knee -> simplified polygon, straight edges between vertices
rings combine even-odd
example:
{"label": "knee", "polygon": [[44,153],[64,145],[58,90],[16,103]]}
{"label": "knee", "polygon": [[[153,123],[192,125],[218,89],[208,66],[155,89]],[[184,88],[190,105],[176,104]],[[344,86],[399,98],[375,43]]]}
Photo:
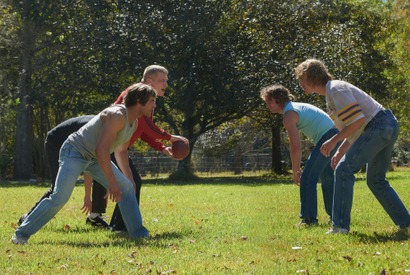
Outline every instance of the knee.
{"label": "knee", "polygon": [[128,180],[125,180],[120,183],[121,189],[122,192],[125,193],[134,193],[134,188],[132,182]]}
{"label": "knee", "polygon": [[67,203],[69,199],[70,196],[58,193],[53,193],[49,198],[51,206],[52,207],[59,207]]}

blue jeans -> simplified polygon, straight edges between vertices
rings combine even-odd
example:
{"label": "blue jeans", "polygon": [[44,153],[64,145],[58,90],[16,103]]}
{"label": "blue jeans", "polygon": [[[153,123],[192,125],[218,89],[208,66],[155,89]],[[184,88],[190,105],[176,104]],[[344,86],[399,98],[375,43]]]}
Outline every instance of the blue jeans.
{"label": "blue jeans", "polygon": [[340,161],[335,170],[335,185],[332,221],[333,226],[350,230],[350,216],[352,207],[353,193],[353,188],[355,180],[354,174],[367,164],[366,182],[369,188],[396,225],[402,227],[406,227],[410,226],[410,214],[395,191],[390,185],[386,178],[386,173],[391,161],[391,154],[399,132],[398,122],[390,110],[382,110],[370,121],[359,138],[354,142],[344,156]]}
{"label": "blue jeans", "polygon": [[[103,185],[108,189],[108,182],[103,174],[101,169],[96,159],[88,160],[83,157],[71,144],[65,142],[61,148],[59,162],[60,164],[54,189],[52,193],[48,198],[44,198],[27,217],[21,225],[17,228],[15,233],[20,239],[27,240],[55,216],[68,200],[71,195],[76,183],[78,176],[84,171]],[[142,226],[142,219],[132,184],[120,171],[113,163],[112,169],[122,192],[121,197],[121,201],[118,203],[128,232],[131,237],[144,237],[148,236],[148,231]]]}
{"label": "blue jeans", "polygon": [[320,151],[321,145],[339,132],[335,127],[326,132],[315,146],[310,155],[303,170],[300,182],[300,217],[305,221],[309,223],[317,223],[317,183],[320,178],[322,192],[324,201],[325,209],[330,218],[332,213],[333,192],[334,178],[334,172],[330,165],[331,158],[337,150],[338,146],[334,148],[329,157],[325,157]]}

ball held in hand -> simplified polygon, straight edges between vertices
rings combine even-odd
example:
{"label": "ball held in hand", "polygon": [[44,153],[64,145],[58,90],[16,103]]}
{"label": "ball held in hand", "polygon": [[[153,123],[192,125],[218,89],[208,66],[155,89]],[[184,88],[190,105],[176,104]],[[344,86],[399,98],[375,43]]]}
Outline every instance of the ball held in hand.
{"label": "ball held in hand", "polygon": [[172,150],[174,159],[181,160],[188,156],[190,148],[189,149],[189,145],[182,141],[177,141],[172,143]]}

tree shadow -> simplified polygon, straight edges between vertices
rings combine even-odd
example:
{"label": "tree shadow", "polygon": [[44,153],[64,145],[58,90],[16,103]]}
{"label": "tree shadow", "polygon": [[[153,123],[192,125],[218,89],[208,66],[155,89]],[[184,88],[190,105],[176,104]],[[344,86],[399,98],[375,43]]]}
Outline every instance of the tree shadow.
{"label": "tree shadow", "polygon": [[291,178],[285,176],[281,177],[261,176],[227,176],[225,177],[205,177],[187,181],[181,181],[166,179],[143,179],[143,184],[146,185],[199,185],[235,185],[256,186],[254,187],[265,185],[290,184],[293,184]]}
{"label": "tree shadow", "polygon": [[[254,187],[266,185],[289,184],[293,184],[291,178],[288,176],[230,176],[223,177],[205,177],[192,180],[174,180],[158,178],[159,179],[143,179],[143,185],[166,185],[168,186],[173,185],[236,185],[255,186]],[[4,182],[0,182],[0,188],[18,188],[30,186],[33,187],[38,187],[42,188],[51,186],[51,183],[49,181],[39,182],[25,182],[8,181]],[[84,182],[78,181],[75,186],[82,186]]]}

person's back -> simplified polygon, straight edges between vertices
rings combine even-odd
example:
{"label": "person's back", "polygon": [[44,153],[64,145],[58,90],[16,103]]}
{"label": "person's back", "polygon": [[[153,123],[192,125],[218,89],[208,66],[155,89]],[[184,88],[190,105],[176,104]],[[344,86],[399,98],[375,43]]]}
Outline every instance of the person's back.
{"label": "person's back", "polygon": [[331,118],[322,110],[317,107],[307,103],[294,102],[290,101],[285,104],[283,111],[284,116],[288,111],[295,111],[299,115],[299,120],[296,126],[299,131],[300,131],[309,138],[312,139],[315,145],[322,137],[325,133],[335,126]]}
{"label": "person's back", "polygon": [[61,147],[61,146],[68,137],[68,136],[77,131],[94,117],[94,115],[85,115],[83,116],[71,118],[62,122],[52,129],[47,133],[46,142],[50,142],[54,143],[54,145]]}

